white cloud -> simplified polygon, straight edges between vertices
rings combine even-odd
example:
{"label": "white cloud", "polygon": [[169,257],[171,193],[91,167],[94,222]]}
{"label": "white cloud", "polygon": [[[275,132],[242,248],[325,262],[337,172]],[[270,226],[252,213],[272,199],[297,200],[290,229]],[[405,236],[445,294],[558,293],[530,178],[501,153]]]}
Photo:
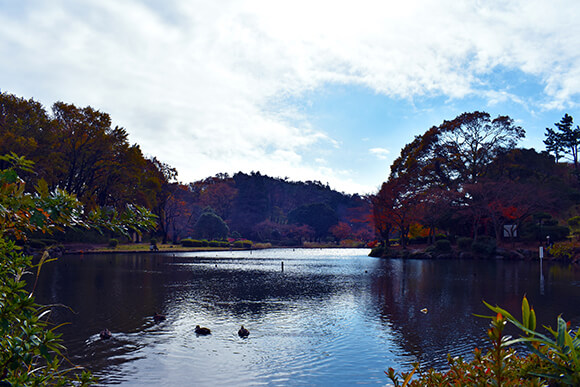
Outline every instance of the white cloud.
{"label": "white cloud", "polygon": [[[308,118],[284,101],[332,83],[360,85],[391,97],[411,99],[421,95],[460,98],[476,93],[487,96],[490,105],[510,101],[550,108],[574,105],[580,90],[580,53],[577,49],[580,26],[574,16],[580,13],[580,3],[573,0],[460,2],[449,0],[370,1],[310,1],[276,2],[261,0],[208,2],[184,0],[165,1],[59,0],[48,2],[37,0],[12,4],[0,18],[0,83],[5,91],[40,100],[46,107],[57,100],[92,106],[110,113],[115,122],[125,127],[146,153],[153,154],[178,168],[182,181],[194,180],[221,171],[258,170],[295,179],[324,180],[315,174],[334,180],[336,188],[351,187],[357,173],[339,165],[322,170],[306,161],[311,152],[339,151],[343,140],[310,124]],[[545,82],[545,94],[532,102],[507,90],[497,90],[480,79],[499,66],[534,75]],[[375,148],[370,152],[385,159],[386,149]]]}
{"label": "white cloud", "polygon": [[378,158],[382,160],[386,160],[387,159],[390,152],[388,149],[380,148],[373,148],[369,149],[369,151],[370,153],[375,155]]}

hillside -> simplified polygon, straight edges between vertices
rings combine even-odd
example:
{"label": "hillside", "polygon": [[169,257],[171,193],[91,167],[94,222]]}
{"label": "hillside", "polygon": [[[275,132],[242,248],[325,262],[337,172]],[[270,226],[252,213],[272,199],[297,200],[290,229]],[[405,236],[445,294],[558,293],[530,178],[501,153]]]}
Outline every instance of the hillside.
{"label": "hillside", "polygon": [[174,184],[171,188],[172,193],[166,206],[166,239],[176,241],[185,237],[208,236],[200,234],[207,231],[207,226],[202,230],[198,222],[204,212],[210,211],[226,223],[230,235],[249,238],[255,241],[278,243],[287,245],[297,244],[304,240],[340,240],[349,238],[367,241],[372,239],[373,231],[371,217],[371,205],[369,199],[356,195],[349,195],[335,191],[326,185],[316,181],[297,182],[261,175],[258,171],[247,174],[239,172],[232,176],[222,174],[186,185]]}

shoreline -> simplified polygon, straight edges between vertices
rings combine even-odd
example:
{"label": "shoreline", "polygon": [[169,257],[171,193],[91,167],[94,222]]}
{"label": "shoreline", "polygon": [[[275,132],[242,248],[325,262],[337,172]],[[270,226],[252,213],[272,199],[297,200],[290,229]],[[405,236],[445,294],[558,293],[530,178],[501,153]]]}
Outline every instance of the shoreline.
{"label": "shoreline", "polygon": [[158,251],[149,250],[149,244],[134,244],[128,245],[124,244],[115,248],[108,247],[107,245],[91,244],[84,244],[76,243],[74,244],[64,244],[64,251],[61,252],[62,255],[82,255],[105,254],[150,254],[159,253],[192,252],[230,251],[242,251],[272,249],[288,249],[286,248],[299,249],[330,248],[360,248],[371,249],[368,247],[358,247],[334,245],[323,245],[297,246],[273,246],[270,244],[265,244],[257,243],[250,247],[237,248],[233,247],[184,247],[180,245],[158,245]]}

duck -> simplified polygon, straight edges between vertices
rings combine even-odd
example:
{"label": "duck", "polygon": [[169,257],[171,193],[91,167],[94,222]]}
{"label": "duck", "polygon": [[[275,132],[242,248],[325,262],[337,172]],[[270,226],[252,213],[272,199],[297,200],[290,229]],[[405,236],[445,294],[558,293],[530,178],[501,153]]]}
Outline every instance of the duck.
{"label": "duck", "polygon": [[106,328],[99,333],[100,338],[103,340],[110,339],[112,336],[112,334],[110,330]]}
{"label": "duck", "polygon": [[195,333],[199,335],[207,335],[211,334],[211,330],[210,329],[205,327],[200,327],[198,324],[195,328]]}
{"label": "duck", "polygon": [[155,323],[159,323],[166,320],[166,316],[162,314],[155,312],[153,319]]}
{"label": "duck", "polygon": [[249,336],[250,332],[242,325],[238,332],[238,335],[241,337],[245,337]]}

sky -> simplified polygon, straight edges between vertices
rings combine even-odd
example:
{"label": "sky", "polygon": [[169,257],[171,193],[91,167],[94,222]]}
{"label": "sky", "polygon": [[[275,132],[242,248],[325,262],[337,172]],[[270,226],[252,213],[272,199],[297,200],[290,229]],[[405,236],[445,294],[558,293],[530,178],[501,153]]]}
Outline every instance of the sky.
{"label": "sky", "polygon": [[404,146],[429,129],[466,112],[485,111],[493,116],[508,115],[527,132],[519,146],[544,151],[544,132],[567,113],[580,120],[580,2],[576,0],[473,0],[358,0],[354,1],[328,0],[231,0],[209,1],[183,0],[0,0],[0,91],[41,102],[48,110],[57,100],[110,113],[114,126],[124,127],[146,156],[154,156],[178,170],[180,182],[188,183],[221,173],[252,172],[299,181],[318,181],[344,193],[375,194]]}

